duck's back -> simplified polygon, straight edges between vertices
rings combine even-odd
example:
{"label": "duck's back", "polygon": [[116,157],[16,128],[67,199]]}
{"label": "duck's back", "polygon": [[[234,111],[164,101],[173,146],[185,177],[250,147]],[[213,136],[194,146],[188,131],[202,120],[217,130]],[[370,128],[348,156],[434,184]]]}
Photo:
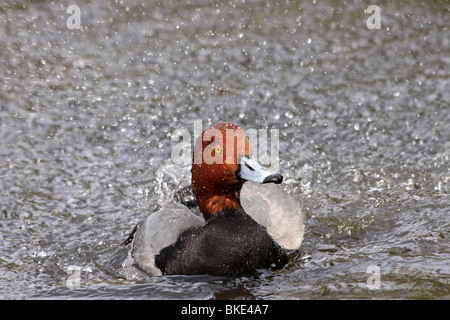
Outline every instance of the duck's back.
{"label": "duck's back", "polygon": [[156,265],[162,270],[163,274],[197,274],[226,275],[250,272],[256,269],[271,268],[282,268],[287,262],[287,258],[283,249],[270,237],[265,228],[257,223],[241,209],[219,212],[209,219],[206,225],[189,229],[182,234],[174,244],[163,249],[155,258]]}
{"label": "duck's back", "polygon": [[302,242],[304,230],[304,226],[303,222],[304,216],[302,211],[292,196],[284,192],[280,185],[272,184],[259,184],[249,181],[243,184],[241,192],[241,204],[246,213],[252,217],[257,222],[266,228],[267,231],[276,242],[285,249],[290,250],[297,250],[300,246]]}
{"label": "duck's back", "polygon": [[155,264],[154,257],[164,248],[176,242],[181,233],[191,228],[204,225],[204,219],[194,214],[186,207],[182,205],[173,203],[167,205],[160,210],[151,214],[138,225],[135,232],[131,251],[131,255],[133,259],[132,264],[144,271],[151,276],[155,276],[162,275],[161,271]]}

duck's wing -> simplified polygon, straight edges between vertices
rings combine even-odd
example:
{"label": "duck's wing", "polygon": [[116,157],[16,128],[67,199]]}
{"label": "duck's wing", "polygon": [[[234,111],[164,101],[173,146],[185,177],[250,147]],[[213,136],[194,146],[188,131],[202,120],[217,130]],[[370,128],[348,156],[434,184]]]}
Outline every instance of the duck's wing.
{"label": "duck's wing", "polygon": [[204,225],[204,219],[190,211],[187,207],[172,202],[156,212],[151,214],[145,219],[137,225],[137,229],[132,242],[131,255],[134,264],[140,269],[145,271],[148,275],[153,276],[162,275],[161,270],[155,265],[155,256],[164,248],[176,242],[181,233],[191,228]]}
{"label": "duck's wing", "polygon": [[247,214],[248,214],[258,223],[265,227],[267,231],[279,245],[288,250],[295,250],[299,248],[303,240],[304,228],[303,220],[304,215],[301,209],[293,197],[283,191],[280,185],[273,184],[269,183],[265,184],[259,184],[248,181],[244,183],[241,192],[241,205]]}

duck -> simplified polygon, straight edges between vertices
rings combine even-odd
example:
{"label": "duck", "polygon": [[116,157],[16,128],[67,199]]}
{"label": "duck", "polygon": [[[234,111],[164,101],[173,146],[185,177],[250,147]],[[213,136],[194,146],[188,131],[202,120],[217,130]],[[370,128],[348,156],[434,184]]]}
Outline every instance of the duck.
{"label": "duck", "polygon": [[159,210],[149,215],[135,227],[126,243],[131,243],[129,254],[129,263],[149,276],[176,275],[208,275],[225,276],[249,273],[262,269],[281,270],[288,262],[288,252],[300,249],[304,234],[303,213],[295,199],[280,187],[284,176],[266,169],[255,159],[247,136],[243,128],[233,122],[221,122],[204,130],[195,141],[191,171],[191,190],[195,199],[188,204],[180,202],[169,202]]}

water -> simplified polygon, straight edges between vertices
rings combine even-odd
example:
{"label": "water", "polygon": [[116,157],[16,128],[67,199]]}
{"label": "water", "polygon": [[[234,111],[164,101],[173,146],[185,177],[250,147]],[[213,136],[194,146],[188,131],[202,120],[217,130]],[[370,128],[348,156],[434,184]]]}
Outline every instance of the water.
{"label": "water", "polygon": [[[62,298],[151,299],[369,299],[373,298],[450,299],[450,196],[450,92],[449,87],[450,41],[448,1],[411,1],[381,4],[381,29],[368,30],[366,4],[356,1],[344,4],[338,1],[280,2],[245,1],[217,4],[206,1],[166,1],[158,3],[139,1],[76,1],[5,1],[0,7],[0,179],[0,293],[1,299]],[[169,137],[176,128],[186,128],[193,135],[193,120],[201,120],[204,128],[220,121],[233,121],[246,128],[280,130],[280,166],[285,178],[284,189],[298,199],[306,213],[306,235],[300,251],[291,253],[291,262],[282,270],[238,277],[175,276],[146,279],[125,279],[120,272],[128,250],[121,245],[137,222],[171,198],[173,190],[189,181],[188,169],[174,166],[169,155],[176,142]],[[67,7],[73,3],[81,8],[80,30],[67,28]]]}

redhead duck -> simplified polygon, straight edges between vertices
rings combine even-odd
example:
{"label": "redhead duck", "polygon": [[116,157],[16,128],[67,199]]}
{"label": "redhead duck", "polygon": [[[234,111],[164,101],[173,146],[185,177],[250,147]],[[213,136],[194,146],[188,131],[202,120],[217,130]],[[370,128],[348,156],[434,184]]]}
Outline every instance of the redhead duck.
{"label": "redhead duck", "polygon": [[246,134],[242,128],[232,123],[220,123],[205,130],[196,140],[191,171],[192,190],[201,215],[197,215],[186,206],[178,203],[171,203],[149,216],[136,226],[131,238],[132,244],[129,256],[129,263],[151,276],[178,274],[191,275],[195,274],[228,275],[250,272],[259,269],[280,269],[288,262],[286,250],[299,249],[303,238],[303,214],[292,197],[283,192],[279,185],[283,179],[282,175],[264,170],[254,158]]}

